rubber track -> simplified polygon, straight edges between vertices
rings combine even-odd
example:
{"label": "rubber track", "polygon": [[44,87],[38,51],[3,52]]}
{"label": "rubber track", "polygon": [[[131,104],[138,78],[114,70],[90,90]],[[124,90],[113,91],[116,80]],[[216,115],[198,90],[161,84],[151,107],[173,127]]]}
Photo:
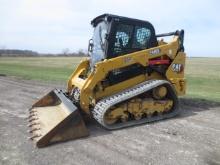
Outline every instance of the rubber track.
{"label": "rubber track", "polygon": [[[173,117],[179,113],[178,103],[178,99],[176,95],[175,91],[171,84],[168,81],[164,80],[150,80],[145,82],[144,82],[137,85],[133,87],[113,95],[105,98],[99,101],[94,108],[92,112],[94,119],[104,127],[107,129],[111,130],[123,128],[145,123],[156,121]],[[168,113],[158,116],[154,116],[150,118],[145,118],[138,120],[132,120],[127,122],[121,123],[117,123],[110,125],[105,124],[104,120],[104,116],[108,109],[113,106],[121,102],[125,101],[141,94],[147,92],[156,87],[161,86],[159,85],[164,85],[169,88],[168,89],[169,94],[173,100],[174,101],[174,105],[172,110]]]}

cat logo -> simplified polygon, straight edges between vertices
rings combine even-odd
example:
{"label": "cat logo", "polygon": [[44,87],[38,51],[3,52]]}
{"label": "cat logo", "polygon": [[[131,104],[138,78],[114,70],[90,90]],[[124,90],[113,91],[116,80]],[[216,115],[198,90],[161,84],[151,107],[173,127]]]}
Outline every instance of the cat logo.
{"label": "cat logo", "polygon": [[152,55],[156,55],[160,53],[162,51],[158,48],[156,49],[150,50],[149,54],[150,53]]}
{"label": "cat logo", "polygon": [[183,71],[183,65],[181,64],[174,64],[176,63],[172,64],[172,70],[175,72],[179,72]]}

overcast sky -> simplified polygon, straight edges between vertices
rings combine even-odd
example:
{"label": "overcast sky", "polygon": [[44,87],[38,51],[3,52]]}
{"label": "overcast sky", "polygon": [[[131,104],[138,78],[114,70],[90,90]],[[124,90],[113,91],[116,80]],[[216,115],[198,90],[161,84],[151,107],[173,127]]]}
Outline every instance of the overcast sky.
{"label": "overcast sky", "polygon": [[156,0],[152,1],[148,0],[0,0],[0,48],[5,47],[9,49],[28,49],[44,53],[60,53],[64,48],[68,48],[72,51],[76,51],[80,49],[87,49],[88,40],[91,36],[93,31],[90,22],[96,16],[104,13],[108,13],[151,21],[156,30],[156,33],[161,33],[174,31],[178,29],[185,29],[185,46],[188,56],[220,56],[220,47],[219,43],[220,35],[220,1],[216,0]]}

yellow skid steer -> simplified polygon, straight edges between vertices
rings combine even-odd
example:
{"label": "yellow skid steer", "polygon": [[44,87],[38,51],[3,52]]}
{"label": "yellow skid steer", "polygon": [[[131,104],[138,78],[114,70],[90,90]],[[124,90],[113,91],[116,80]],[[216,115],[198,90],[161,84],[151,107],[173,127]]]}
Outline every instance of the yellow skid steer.
{"label": "yellow skid steer", "polygon": [[[184,30],[156,35],[154,28],[150,22],[146,21],[108,14],[103,14],[92,20],[91,23],[94,28],[94,33],[92,37],[89,41],[88,50],[90,57],[80,63],[70,77],[67,84],[67,89],[65,92],[55,89],[34,104],[30,110],[29,120],[30,124],[31,139],[36,142],[37,147],[43,147],[53,143],[88,136],[89,134],[84,122],[87,117],[95,119],[102,127],[111,130],[117,129],[160,120],[173,117],[179,113],[179,109],[178,96],[185,95],[186,85],[186,81],[184,75],[186,54],[185,54],[183,45],[184,37]],[[173,36],[173,38],[170,42],[166,42],[160,37]]]}

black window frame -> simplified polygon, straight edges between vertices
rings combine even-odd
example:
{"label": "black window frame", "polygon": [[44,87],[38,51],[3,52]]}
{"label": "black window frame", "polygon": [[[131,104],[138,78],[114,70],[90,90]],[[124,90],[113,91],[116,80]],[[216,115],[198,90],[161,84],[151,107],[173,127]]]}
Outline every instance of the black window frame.
{"label": "black window frame", "polygon": [[[146,49],[154,47],[158,45],[157,40],[155,33],[154,27],[153,27],[151,23],[134,19],[127,18],[125,19],[119,18],[115,18],[111,20],[110,28],[111,30],[109,34],[108,40],[108,44],[106,52],[106,55],[107,59],[113,58],[119,56],[129,53],[136,52],[134,51]],[[130,45],[130,50],[123,52],[120,54],[113,54],[113,50],[115,41],[115,37],[117,30],[117,26],[120,24],[130,25],[134,27],[133,28],[132,36],[134,35],[135,28],[136,26],[145,27],[151,31],[151,35],[149,40],[149,44],[147,46],[146,44],[146,48],[141,49],[137,48],[132,48],[132,45]],[[132,37],[130,43],[134,43],[133,42],[134,37]]]}

